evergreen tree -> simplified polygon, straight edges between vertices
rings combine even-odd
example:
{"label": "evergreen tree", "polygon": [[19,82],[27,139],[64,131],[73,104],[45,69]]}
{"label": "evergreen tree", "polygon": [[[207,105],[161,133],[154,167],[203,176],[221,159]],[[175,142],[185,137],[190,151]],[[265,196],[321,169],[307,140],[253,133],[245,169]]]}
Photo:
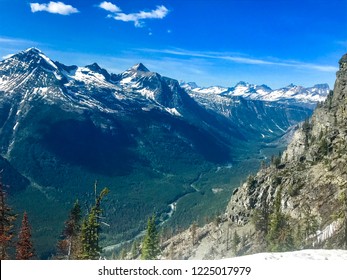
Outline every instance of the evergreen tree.
{"label": "evergreen tree", "polygon": [[265,160],[262,160],[261,163],[261,167],[259,167],[263,170],[264,168],[265,170],[267,166]]}
{"label": "evergreen tree", "polygon": [[294,239],[294,247],[297,249],[302,249],[304,245],[304,239],[301,225],[300,224],[299,222],[296,228]]}
{"label": "evergreen tree", "polygon": [[131,253],[131,257],[132,259],[136,259],[139,254],[139,245],[137,240],[133,240],[135,241],[132,244]]}
{"label": "evergreen tree", "polygon": [[81,207],[77,199],[74,205],[70,212],[68,220],[65,223],[65,227],[62,234],[63,239],[58,242],[58,258],[69,259],[77,259],[81,252],[80,231],[81,233]]}
{"label": "evergreen tree", "polygon": [[172,241],[169,246],[169,252],[168,256],[170,260],[174,260],[175,253],[175,249],[174,244]]}
{"label": "evergreen tree", "polygon": [[10,247],[13,236],[13,224],[16,218],[16,217],[17,216],[12,213],[12,209],[7,205],[6,200],[6,194],[4,190],[4,186],[0,180],[0,260],[4,260],[9,258],[8,251],[9,247]]}
{"label": "evergreen tree", "polygon": [[311,234],[315,234],[318,229],[318,222],[316,216],[312,214],[312,211],[309,205],[307,204],[305,204],[303,208],[304,215],[303,219],[304,229],[305,238],[308,238]]}
{"label": "evergreen tree", "polygon": [[256,231],[257,231],[263,234],[266,236],[268,232],[269,221],[270,217],[270,211],[269,206],[267,201],[265,200],[261,208],[254,210],[252,217],[252,221],[255,227]]}
{"label": "evergreen tree", "polygon": [[100,206],[102,200],[104,196],[108,194],[109,190],[105,187],[95,199],[95,204],[92,208],[87,216],[84,220],[81,229],[81,236],[82,250],[81,259],[98,259],[100,255],[101,249],[99,245],[100,224],[99,222],[100,216],[102,213],[101,204]]}
{"label": "evergreen tree", "polygon": [[16,250],[16,259],[19,260],[28,260],[34,257],[34,250],[33,245],[31,239],[31,230],[26,212],[24,212],[20,231],[19,235],[19,239],[17,243]]}
{"label": "evergreen tree", "polygon": [[342,242],[345,250],[346,248],[347,250],[347,188],[345,184],[342,188],[341,186],[341,190],[338,196],[338,202],[337,213],[334,215],[336,219],[342,219],[343,225],[343,238]]}
{"label": "evergreen tree", "polygon": [[121,252],[120,250],[119,259],[122,260],[126,260],[127,258],[127,250],[124,248],[122,248]]}
{"label": "evergreen tree", "polygon": [[274,210],[270,216],[270,220],[268,232],[267,236],[268,246],[270,251],[287,251],[293,248],[294,244],[293,236],[290,231],[291,230],[289,225],[287,216],[282,213],[281,208],[281,189],[279,189],[276,195],[274,203]]}
{"label": "evergreen tree", "polygon": [[342,199],[343,201],[343,210],[344,218],[343,216],[344,228],[344,249],[347,250],[347,189],[345,189],[343,193]]}
{"label": "evergreen tree", "polygon": [[231,238],[230,230],[231,224],[230,221],[227,225],[227,229],[226,240],[226,249],[227,251],[229,250],[230,236]]}
{"label": "evergreen tree", "polygon": [[238,245],[240,244],[241,240],[241,239],[237,232],[236,231],[235,229],[232,240],[232,249],[236,256],[237,254]]}
{"label": "evergreen tree", "polygon": [[155,216],[152,216],[152,217],[148,219],[146,233],[142,244],[141,259],[146,260],[156,260],[160,252],[159,243],[159,238],[155,223]]}
{"label": "evergreen tree", "polygon": [[196,239],[197,235],[197,224],[194,220],[193,224],[192,224],[190,229],[192,237],[192,245],[194,246],[196,244],[197,238]]}

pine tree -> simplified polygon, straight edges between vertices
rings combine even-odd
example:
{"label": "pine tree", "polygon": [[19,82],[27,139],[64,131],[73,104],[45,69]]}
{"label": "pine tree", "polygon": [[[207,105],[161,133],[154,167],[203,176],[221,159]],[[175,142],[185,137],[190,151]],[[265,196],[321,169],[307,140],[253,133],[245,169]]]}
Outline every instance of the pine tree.
{"label": "pine tree", "polygon": [[145,236],[142,244],[141,259],[146,260],[156,260],[160,252],[159,243],[159,238],[155,223],[155,216],[152,216],[152,217],[148,219],[147,227]]}
{"label": "pine tree", "polygon": [[11,242],[14,234],[13,233],[12,228],[13,230],[13,224],[17,216],[12,213],[12,209],[7,205],[6,200],[6,194],[4,190],[4,186],[0,180],[0,260],[4,260],[9,258],[8,251],[9,247],[11,246]]}
{"label": "pine tree", "polygon": [[347,188],[345,184],[341,189],[340,193],[338,197],[338,208],[337,212],[334,216],[336,217],[334,218],[338,218],[342,219],[343,225],[343,239],[342,244],[343,242],[344,249],[347,249]]}
{"label": "pine tree", "polygon": [[318,229],[318,222],[316,217],[313,213],[312,215],[312,211],[309,205],[307,204],[306,203],[303,207],[303,215],[304,213],[303,222],[304,227],[303,229],[305,236],[305,238],[308,238],[311,234],[315,234]]}
{"label": "pine tree", "polygon": [[68,220],[65,223],[65,227],[62,234],[63,238],[58,243],[58,258],[69,259],[77,259],[81,252],[80,236],[81,228],[81,207],[77,199],[74,205],[70,212]]}
{"label": "pine tree", "polygon": [[93,207],[91,211],[87,217],[84,221],[82,225],[81,235],[82,247],[82,258],[85,259],[98,259],[101,249],[99,246],[99,238],[100,224],[98,223],[97,212],[95,207]]}
{"label": "pine tree", "polygon": [[252,221],[255,226],[256,231],[259,232],[260,232],[266,236],[268,232],[268,228],[270,216],[270,211],[269,206],[267,201],[265,200],[261,208],[254,210],[252,217]]}
{"label": "pine tree", "polygon": [[232,240],[232,249],[235,254],[236,255],[237,255],[237,251],[239,250],[237,250],[239,243],[240,245],[241,240],[240,236],[238,234],[235,229]]}
{"label": "pine tree", "polygon": [[274,210],[270,216],[270,220],[268,232],[267,236],[268,246],[270,251],[287,251],[293,248],[294,242],[289,225],[287,216],[282,213],[281,208],[281,194],[282,192],[280,188],[276,195],[274,203]]}
{"label": "pine tree", "polygon": [[108,194],[109,190],[105,187],[101,192],[98,197],[95,198],[95,204],[90,211],[88,215],[84,220],[81,229],[81,236],[82,250],[81,259],[98,259],[100,255],[101,249],[99,245],[100,224],[99,222],[100,216],[102,213],[101,204],[100,206],[102,200],[104,196]]}
{"label": "pine tree", "polygon": [[121,252],[120,250],[119,259],[122,260],[126,260],[127,258],[127,250],[124,248],[122,248]]}
{"label": "pine tree", "polygon": [[19,235],[19,239],[17,243],[16,250],[16,259],[19,260],[28,260],[33,258],[34,256],[34,250],[33,245],[31,239],[31,230],[26,212],[24,212],[20,231]]}
{"label": "pine tree", "polygon": [[296,229],[294,239],[294,247],[297,249],[302,249],[304,245],[304,240],[303,235],[302,228],[300,224],[301,223],[298,223]]}
{"label": "pine tree", "polygon": [[133,244],[132,242],[131,253],[131,257],[132,259],[136,259],[139,254],[139,245],[137,240],[134,240]]}
{"label": "pine tree", "polygon": [[347,189],[345,189],[342,197],[343,203],[344,225],[344,249],[347,250]]}
{"label": "pine tree", "polygon": [[172,241],[169,246],[169,252],[168,256],[170,260],[174,260],[175,253],[175,249],[174,244]]}
{"label": "pine tree", "polygon": [[194,220],[193,224],[192,224],[190,229],[192,238],[192,245],[194,246],[196,244],[197,240],[197,224]]}

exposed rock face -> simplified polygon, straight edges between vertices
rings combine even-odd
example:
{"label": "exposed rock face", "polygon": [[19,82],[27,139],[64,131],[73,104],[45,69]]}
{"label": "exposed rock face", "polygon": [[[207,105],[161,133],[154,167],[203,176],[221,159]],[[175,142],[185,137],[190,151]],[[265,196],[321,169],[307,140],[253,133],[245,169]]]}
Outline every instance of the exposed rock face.
{"label": "exposed rock face", "polygon": [[[264,235],[262,236],[255,230],[253,217],[256,211],[261,211],[266,208],[273,209],[276,199],[276,195],[280,193],[280,209],[288,219],[292,233],[299,232],[299,228],[308,227],[308,223],[314,222],[314,229],[303,237],[305,242],[295,246],[299,248],[315,246],[320,247],[330,247],[341,248],[345,246],[345,225],[347,218],[347,53],[339,62],[340,68],[337,74],[334,90],[323,104],[319,104],[311,119],[306,121],[297,129],[290,144],[281,157],[275,158],[270,166],[263,166],[256,175],[252,176],[239,188],[235,190],[228,205],[222,222],[215,226],[210,224],[198,230],[203,235],[194,247],[188,243],[190,232],[182,233],[179,237],[180,243],[175,239],[168,241],[178,246],[176,257],[203,259],[228,257],[233,255],[230,248],[229,232],[236,231],[244,237],[243,247],[239,248],[238,254],[259,252],[266,249]],[[169,254],[164,250],[164,256]]]}

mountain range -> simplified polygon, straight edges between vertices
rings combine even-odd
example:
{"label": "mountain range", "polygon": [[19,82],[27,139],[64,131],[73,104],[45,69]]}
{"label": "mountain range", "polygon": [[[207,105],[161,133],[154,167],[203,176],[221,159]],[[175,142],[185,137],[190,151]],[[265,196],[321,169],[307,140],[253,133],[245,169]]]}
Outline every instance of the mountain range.
{"label": "mountain range", "polygon": [[225,87],[215,86],[202,88],[194,83],[189,83],[181,82],[181,86],[187,90],[191,96],[199,100],[207,99],[208,100],[212,100],[216,99],[216,103],[221,101],[217,99],[223,99],[223,97],[234,97],[239,96],[249,100],[257,100],[275,102],[295,104],[302,107],[306,107],[315,108],[317,103],[325,100],[330,90],[328,84],[318,84],[308,88],[291,84],[283,88],[273,90],[268,85],[256,85],[241,81],[233,87]]}
{"label": "mountain range", "polygon": [[[292,86],[275,91],[266,86],[257,86],[241,83],[232,88],[218,90],[214,87],[203,89],[191,84],[181,84],[175,80],[150,71],[141,62],[120,74],[112,74],[95,63],[84,67],[66,65],[52,60],[35,47],[6,58],[0,64],[0,167],[3,171],[3,181],[10,186],[9,191],[13,205],[20,211],[27,211],[33,222],[33,233],[41,259],[49,256],[60,233],[68,211],[76,199],[84,201],[87,207],[92,200],[95,181],[99,187],[108,186],[111,191],[105,202],[105,218],[109,226],[103,229],[102,240],[104,246],[117,243],[131,238],[143,230],[147,217],[155,213],[164,224],[175,229],[189,225],[194,220],[201,220],[222,210],[226,205],[233,190],[250,171],[256,170],[260,160],[265,160],[273,153],[282,149],[289,132],[299,123],[311,115],[314,105],[324,99],[330,90],[325,84],[306,89]],[[172,216],[170,205],[177,202],[177,209]]]}

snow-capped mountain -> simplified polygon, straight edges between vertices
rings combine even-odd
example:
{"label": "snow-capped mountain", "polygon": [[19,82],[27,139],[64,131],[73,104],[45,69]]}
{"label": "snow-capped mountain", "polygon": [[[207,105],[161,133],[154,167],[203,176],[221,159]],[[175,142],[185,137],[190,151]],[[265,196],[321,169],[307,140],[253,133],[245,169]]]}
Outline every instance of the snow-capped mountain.
{"label": "snow-capped mountain", "polygon": [[[62,221],[71,201],[86,194],[88,186],[93,186],[96,179],[103,185],[109,186],[111,190],[109,198],[112,203],[107,212],[107,219],[111,227],[105,230],[106,239],[120,241],[121,237],[114,237],[114,231],[120,231],[131,237],[141,228],[147,216],[152,214],[154,208],[160,214],[166,213],[169,204],[181,197],[197,190],[191,187],[191,183],[208,170],[216,170],[225,164],[241,162],[245,159],[264,157],[258,153],[264,146],[282,137],[291,126],[308,117],[313,110],[290,104],[249,99],[242,96],[232,96],[216,86],[213,93],[200,89],[192,83],[182,86],[175,80],[151,71],[140,63],[119,74],[112,74],[95,63],[85,66],[65,65],[48,57],[38,49],[31,48],[0,61],[0,170],[4,169],[4,182],[12,186],[12,192],[19,197],[17,206],[29,211],[44,213],[62,208],[57,215],[59,221],[49,221],[45,230],[34,233],[37,238],[53,237],[62,230],[57,228]],[[192,203],[203,203],[205,196],[200,194],[192,198]],[[214,195],[205,200],[219,205],[220,197]],[[40,217],[33,217],[33,224],[40,228]],[[52,209],[46,211],[45,206],[49,205]],[[41,247],[41,252],[50,249]]]}
{"label": "snow-capped mountain", "polygon": [[329,93],[330,90],[328,84],[320,84],[307,88],[291,84],[283,88],[273,90],[269,87],[265,85],[255,85],[244,82],[239,82],[233,87],[228,88],[226,87],[215,86],[203,88],[198,86],[194,83],[186,83],[182,82],[181,86],[187,90],[191,96],[198,100],[202,98],[205,99],[211,99],[213,102],[216,98],[231,97],[242,97],[246,99],[273,102],[289,103],[298,105],[298,106],[314,108],[318,102],[324,101]]}

